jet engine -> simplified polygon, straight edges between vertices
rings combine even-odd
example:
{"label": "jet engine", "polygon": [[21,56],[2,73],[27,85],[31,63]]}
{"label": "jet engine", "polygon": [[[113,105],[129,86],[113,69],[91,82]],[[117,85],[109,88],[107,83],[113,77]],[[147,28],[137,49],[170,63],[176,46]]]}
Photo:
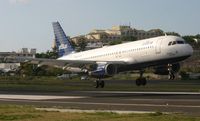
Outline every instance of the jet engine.
{"label": "jet engine", "polygon": [[97,78],[107,77],[112,76],[117,73],[117,66],[113,64],[105,64],[103,65],[98,65],[96,69],[97,70],[91,71],[90,70],[89,75]]}

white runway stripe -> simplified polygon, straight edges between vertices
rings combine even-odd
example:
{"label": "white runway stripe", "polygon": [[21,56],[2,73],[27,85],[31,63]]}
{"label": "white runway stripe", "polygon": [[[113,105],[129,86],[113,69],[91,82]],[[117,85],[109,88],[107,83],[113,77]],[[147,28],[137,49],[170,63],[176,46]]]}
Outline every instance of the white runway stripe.
{"label": "white runway stripe", "polygon": [[16,99],[29,100],[43,100],[58,99],[76,99],[77,97],[77,99],[81,98],[85,98],[87,97],[79,96],[56,96],[42,95],[20,95],[6,94],[0,94],[0,99],[14,99],[18,100]]}
{"label": "white runway stripe", "polygon": [[[88,110],[74,109],[63,109],[49,108],[36,108],[36,110],[44,111],[48,111],[52,112],[50,111],[65,112],[80,113],[103,113],[101,112],[106,113],[104,112],[110,113],[125,114],[130,114],[132,113],[137,114],[152,113],[156,113],[152,111],[129,111],[115,110]],[[170,114],[167,112],[162,112],[165,114]]]}
{"label": "white runway stripe", "polygon": [[144,92],[130,91],[84,91],[82,92],[93,93],[98,93],[102,94],[100,93],[107,94],[154,94],[169,95],[200,95],[200,92]]}

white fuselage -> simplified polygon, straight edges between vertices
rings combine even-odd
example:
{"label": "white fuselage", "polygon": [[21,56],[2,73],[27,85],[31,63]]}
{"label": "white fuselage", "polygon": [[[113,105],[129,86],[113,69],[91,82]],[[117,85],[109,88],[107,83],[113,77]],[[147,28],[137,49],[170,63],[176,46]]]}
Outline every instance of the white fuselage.
{"label": "white fuselage", "polygon": [[[167,59],[182,57],[188,56],[188,57],[192,55],[193,51],[192,47],[183,40],[182,38],[173,36],[160,36],[162,37],[158,37],[131,42],[105,47],[100,48],[71,54],[64,56],[58,59],[59,60],[77,60],[94,61],[99,62],[118,61],[122,61],[125,63],[130,64],[134,64],[148,62],[156,61],[160,60]],[[176,42],[176,44],[170,45],[168,44],[171,42]],[[182,43],[178,43],[178,41],[184,42]]]}

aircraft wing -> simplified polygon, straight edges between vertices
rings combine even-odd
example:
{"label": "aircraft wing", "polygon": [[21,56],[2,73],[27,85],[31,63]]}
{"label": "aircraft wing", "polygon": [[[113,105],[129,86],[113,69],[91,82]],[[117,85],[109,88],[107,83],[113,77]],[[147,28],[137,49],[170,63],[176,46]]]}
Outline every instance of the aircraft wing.
{"label": "aircraft wing", "polygon": [[61,67],[60,66],[62,67],[68,64],[71,65],[76,65],[91,64],[105,63],[106,64],[124,64],[127,62],[121,61],[101,61],[85,60],[65,60],[53,59],[39,58],[23,57],[8,57],[5,59],[9,59],[20,62],[24,62],[36,64],[41,65],[57,66]]}

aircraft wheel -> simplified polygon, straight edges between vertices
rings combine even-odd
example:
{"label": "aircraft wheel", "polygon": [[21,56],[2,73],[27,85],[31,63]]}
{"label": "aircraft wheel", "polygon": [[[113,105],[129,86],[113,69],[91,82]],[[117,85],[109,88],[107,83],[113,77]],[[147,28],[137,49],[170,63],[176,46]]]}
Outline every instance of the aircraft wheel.
{"label": "aircraft wheel", "polygon": [[141,86],[141,85],[145,86],[147,82],[146,78],[139,78],[137,79],[136,80],[136,84],[137,86]]}
{"label": "aircraft wheel", "polygon": [[100,83],[97,79],[95,82],[95,86],[93,87],[98,88],[99,88],[100,84]]}
{"label": "aircraft wheel", "polygon": [[145,86],[147,82],[146,78],[142,78],[141,80],[141,84],[144,86]]}
{"label": "aircraft wheel", "polygon": [[175,79],[175,75],[173,74],[172,76],[172,80],[174,80]]}
{"label": "aircraft wheel", "polygon": [[136,78],[136,85],[139,86],[141,85],[141,82],[139,77],[137,80]]}
{"label": "aircraft wheel", "polygon": [[105,84],[105,82],[104,81],[100,81],[100,87],[103,88],[104,88]]}

